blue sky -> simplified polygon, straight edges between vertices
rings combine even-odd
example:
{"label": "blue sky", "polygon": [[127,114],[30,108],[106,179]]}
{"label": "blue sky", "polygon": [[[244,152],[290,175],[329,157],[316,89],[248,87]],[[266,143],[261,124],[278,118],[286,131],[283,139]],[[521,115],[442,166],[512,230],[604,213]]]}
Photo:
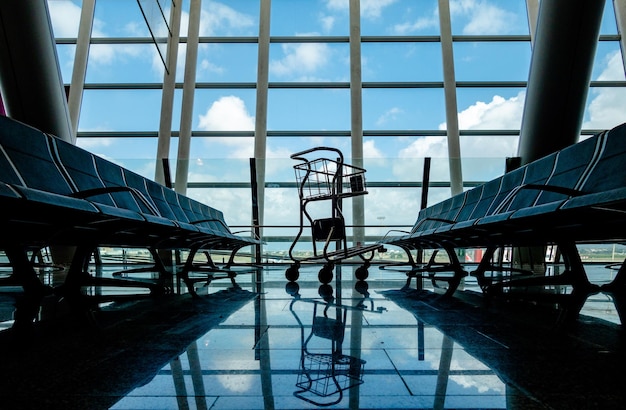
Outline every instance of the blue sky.
{"label": "blue sky", "polygon": [[[437,88],[416,89],[363,89],[363,130],[444,130],[445,124],[443,89]],[[268,131],[310,130],[350,130],[350,94],[348,89],[316,90],[270,89],[268,100]],[[78,131],[158,131],[161,100],[161,90],[86,90]],[[349,45],[345,43],[272,43],[270,50],[270,82],[349,82]],[[414,43],[364,43],[362,47],[362,81],[443,81],[440,44],[435,42]],[[403,180],[411,175],[421,175],[421,157],[434,157],[434,175],[447,178],[447,151],[445,137],[364,137],[364,155],[369,172],[377,180]],[[529,42],[464,42],[454,44],[456,81],[526,81],[532,53]],[[272,0],[271,36],[348,36],[348,0]],[[102,45],[91,46],[86,83],[160,83],[163,79],[163,66],[154,44]],[[363,36],[405,35],[439,35],[437,0],[365,0],[361,2],[361,31]],[[459,88],[457,94],[460,129],[464,130],[519,129],[524,101],[524,88]],[[455,0],[451,1],[452,35],[529,35],[524,0]],[[256,99],[254,89],[199,89],[194,98],[193,131],[253,131]],[[251,138],[193,138],[191,155],[194,162],[189,180],[247,181],[247,158],[253,155]],[[253,44],[202,44],[199,49],[197,82],[256,82],[257,46]],[[250,0],[202,1],[201,36],[258,36],[259,2]],[[461,156],[468,158],[463,175],[468,180],[493,177],[502,171],[503,158],[517,154],[517,139],[513,137],[461,137]],[[149,37],[148,30],[135,0],[97,0],[93,37]],[[156,145],[155,139],[79,139],[79,145],[152,176]],[[329,145],[350,153],[350,138],[293,138],[268,138],[268,180],[284,181],[293,178],[289,154],[312,146]],[[624,122],[623,108],[626,92],[619,88],[591,89],[583,127],[597,129],[609,128]],[[48,0],[56,38],[76,38],[81,3],[73,0]],[[625,80],[618,42],[602,42],[598,47],[592,79]],[[72,45],[57,46],[64,82],[70,83],[74,49]],[[601,34],[617,34],[611,0],[607,3]],[[182,90],[176,92],[173,128],[179,128]],[[185,46],[180,47],[177,81],[183,81]],[[181,36],[186,37],[189,1],[184,1]],[[231,198],[220,203],[225,207],[242,198]],[[172,159],[176,158],[176,141],[172,141]],[[371,214],[394,213],[380,209]]]}

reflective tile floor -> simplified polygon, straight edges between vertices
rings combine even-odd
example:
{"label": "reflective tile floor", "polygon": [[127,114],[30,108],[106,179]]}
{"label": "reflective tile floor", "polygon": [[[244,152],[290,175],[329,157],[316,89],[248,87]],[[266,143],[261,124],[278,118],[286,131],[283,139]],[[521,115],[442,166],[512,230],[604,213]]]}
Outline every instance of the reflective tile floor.
{"label": "reflective tile floor", "polygon": [[[0,409],[294,409],[321,408],[386,409],[625,409],[623,331],[611,299],[602,293],[589,298],[576,322],[560,325],[558,311],[527,303],[486,302],[470,281],[454,298],[444,298],[431,288],[403,290],[405,274],[371,267],[367,281],[353,281],[353,266],[336,266],[334,280],[322,287],[316,278],[319,267],[302,267],[297,282],[286,282],[283,265],[237,275],[237,289],[228,281],[216,281],[200,289],[201,297],[194,300],[187,294],[102,304],[91,318],[77,318],[64,311],[63,300],[49,301],[48,312],[27,340],[16,340],[9,330],[0,331],[1,360]],[[10,309],[11,294],[3,293],[0,302],[5,316]],[[10,318],[5,318],[4,328],[10,328]]]}

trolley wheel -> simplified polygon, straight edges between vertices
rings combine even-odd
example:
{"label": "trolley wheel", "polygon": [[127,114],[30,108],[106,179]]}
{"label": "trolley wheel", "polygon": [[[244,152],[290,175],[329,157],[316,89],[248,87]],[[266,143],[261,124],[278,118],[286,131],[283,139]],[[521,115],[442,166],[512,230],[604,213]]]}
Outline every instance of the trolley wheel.
{"label": "trolley wheel", "polygon": [[324,265],[320,270],[318,274],[318,280],[323,284],[327,284],[332,281],[333,277],[333,266],[331,265]]}
{"label": "trolley wheel", "polygon": [[296,281],[291,281],[286,283],[285,288],[286,293],[294,297],[298,296],[299,290],[299,285]]}
{"label": "trolley wheel", "polygon": [[359,266],[355,271],[355,275],[356,279],[361,280],[366,280],[369,274],[368,270],[366,266]]}
{"label": "trolley wheel", "polygon": [[363,280],[360,280],[355,283],[355,290],[361,294],[364,295],[368,295],[369,293],[368,291],[369,287],[368,282],[367,282]]}
{"label": "trolley wheel", "polygon": [[334,298],[333,294],[334,290],[332,286],[328,284],[323,284],[319,286],[318,290],[318,294],[327,302],[332,302]]}
{"label": "trolley wheel", "polygon": [[291,282],[298,280],[299,276],[299,267],[296,265],[292,265],[286,270],[285,275],[286,279]]}

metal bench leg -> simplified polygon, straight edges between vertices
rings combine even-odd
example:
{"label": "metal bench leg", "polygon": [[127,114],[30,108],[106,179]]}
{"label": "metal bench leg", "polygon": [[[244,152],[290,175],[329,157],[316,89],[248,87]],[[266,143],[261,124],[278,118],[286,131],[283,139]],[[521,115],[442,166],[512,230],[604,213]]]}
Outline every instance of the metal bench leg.
{"label": "metal bench leg", "polygon": [[191,248],[188,255],[187,259],[184,264],[180,275],[181,278],[185,284],[191,296],[195,298],[200,297],[195,290],[194,281],[189,277],[190,273],[193,268],[193,260],[198,251],[198,248]]}
{"label": "metal bench leg", "polygon": [[609,283],[605,284],[601,286],[601,291],[605,292],[609,292],[615,294],[621,294],[626,293],[626,260],[624,260],[621,265],[614,279]]}
{"label": "metal bench leg", "polygon": [[13,271],[12,275],[19,285],[21,285],[24,291],[23,297],[17,301],[13,328],[19,332],[28,330],[37,318],[42,300],[45,296],[53,293],[51,288],[43,284],[39,279],[25,249],[21,247],[6,247],[4,251],[11,264]]}
{"label": "metal bench leg", "polygon": [[493,265],[491,261],[495,252],[499,248],[495,247],[488,247],[485,251],[483,255],[481,260],[476,269],[472,274],[472,276],[476,277],[478,285],[484,292],[486,288],[492,284],[492,280],[485,277],[485,271],[493,269]]}
{"label": "metal bench leg", "polygon": [[488,286],[488,291],[498,291],[505,287],[545,286],[570,285],[576,290],[587,294],[600,291],[599,287],[590,283],[588,279],[582,262],[575,243],[571,242],[564,242],[558,244],[560,250],[566,266],[565,271],[559,275],[551,276],[535,276],[505,281]]}
{"label": "metal bench leg", "polygon": [[437,278],[436,274],[429,275],[432,282],[434,286],[436,286],[435,281],[444,281],[448,282],[448,287],[443,296],[448,297],[453,295],[458,288],[462,279],[468,275],[468,272],[464,270],[459,260],[454,248],[448,247],[443,248],[447,253],[450,260],[449,268],[453,273],[452,277]]}
{"label": "metal bench leg", "polygon": [[609,283],[605,284],[600,287],[600,291],[610,294],[622,325],[626,323],[626,258],[622,263],[614,279]]}

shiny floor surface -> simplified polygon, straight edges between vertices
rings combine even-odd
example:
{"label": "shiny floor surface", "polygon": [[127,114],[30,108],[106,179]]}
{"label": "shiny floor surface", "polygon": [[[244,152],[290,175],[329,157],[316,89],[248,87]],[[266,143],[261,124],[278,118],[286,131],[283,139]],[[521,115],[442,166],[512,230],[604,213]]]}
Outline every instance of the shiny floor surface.
{"label": "shiny floor surface", "polygon": [[[493,301],[488,305],[470,281],[454,298],[444,298],[427,284],[424,290],[403,289],[405,274],[371,267],[367,281],[353,281],[353,266],[337,266],[333,281],[322,287],[316,278],[319,267],[302,267],[298,281],[286,282],[282,266],[237,275],[237,288],[225,279],[200,288],[201,297],[193,300],[188,294],[102,304],[90,318],[76,318],[63,309],[63,301],[54,300],[48,316],[33,331],[28,340],[16,340],[8,329],[0,333],[2,382],[0,389],[0,408],[129,409],[269,409],[344,408],[363,409],[625,409],[623,331],[611,297],[600,293],[589,298],[577,320],[563,324],[558,311],[530,304]],[[6,315],[11,297],[4,294],[0,301]],[[4,328],[10,328],[11,321],[5,319]]]}

